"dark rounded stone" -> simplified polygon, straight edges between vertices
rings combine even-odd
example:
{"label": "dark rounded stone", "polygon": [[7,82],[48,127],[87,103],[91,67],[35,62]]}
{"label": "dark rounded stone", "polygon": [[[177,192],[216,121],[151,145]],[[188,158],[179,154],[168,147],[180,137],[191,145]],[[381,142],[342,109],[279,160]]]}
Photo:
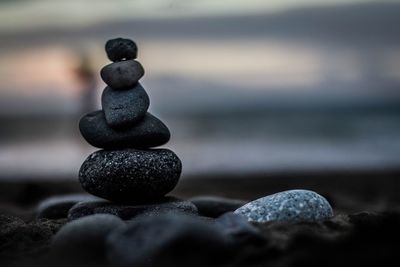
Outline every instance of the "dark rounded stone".
{"label": "dark rounded stone", "polygon": [[137,122],[144,117],[149,107],[150,101],[148,96],[146,92],[140,84],[137,84],[135,87],[128,90],[114,90],[109,87],[106,87],[102,94],[101,100],[103,109],[107,123],[112,127],[116,128],[124,126],[133,125],[133,123]]}
{"label": "dark rounded stone", "polygon": [[259,246],[263,245],[267,243],[267,241],[259,229],[252,225],[247,219],[242,216],[235,214],[232,212],[228,212],[217,218],[214,222],[216,226],[220,228],[223,233],[231,237],[235,245],[240,246],[244,244],[251,244]]}
{"label": "dark rounded stone", "polygon": [[39,203],[36,212],[38,218],[54,219],[67,218],[69,209],[74,205],[79,202],[86,201],[84,202],[98,200],[100,199],[96,197],[88,194],[72,194],[66,195],[54,196],[46,199]]}
{"label": "dark rounded stone", "polygon": [[135,59],[137,56],[138,49],[136,43],[129,39],[119,38],[114,38],[116,39],[111,39],[106,42],[105,48],[108,58],[112,61],[119,61],[125,59]]}
{"label": "dark rounded stone", "polygon": [[190,202],[171,197],[165,197],[157,201],[149,203],[129,204],[122,204],[106,201],[84,202],[79,203],[72,207],[69,212],[68,219],[71,220],[94,214],[111,214],[119,217],[124,220],[130,220],[140,215],[143,216],[158,216],[159,214],[170,213],[180,213],[197,214],[197,208]]}
{"label": "dark rounded stone", "polygon": [[220,229],[202,219],[181,214],[166,214],[156,217],[143,217],[128,224],[126,228],[115,231],[108,237],[106,242],[107,250],[107,257],[110,263],[114,266],[126,267],[127,266],[142,266],[140,267],[155,266],[218,266],[223,262],[231,259],[232,248],[230,239],[225,235],[221,233]]}
{"label": "dark rounded stone", "polygon": [[159,199],[172,190],[176,185],[179,179],[182,167],[181,162],[174,152],[167,149],[137,150],[133,149],[125,149],[123,150],[100,150],[92,154],[85,160],[80,169],[79,174],[79,179],[83,189],[92,194],[112,201],[135,202]]}
{"label": "dark rounded stone", "polygon": [[247,203],[247,201],[227,198],[215,196],[199,196],[188,199],[198,208],[199,215],[204,216],[215,218],[227,212],[230,212],[235,210]]}
{"label": "dark rounded stone", "polygon": [[108,214],[97,214],[75,220],[64,225],[56,234],[53,239],[51,250],[51,256],[54,258],[60,258],[63,260],[64,266],[74,266],[74,264],[83,264],[81,266],[97,266],[107,260],[104,258],[105,250],[105,241],[109,234],[116,229],[125,226],[125,223],[118,217]]}
{"label": "dark rounded stone", "polygon": [[170,138],[170,133],[167,127],[158,119],[149,113],[148,113],[136,124],[129,127],[125,127],[122,129],[112,129],[107,123],[105,117],[104,112],[101,110],[86,114],[80,121],[79,126],[82,135],[88,143],[95,147],[109,149],[132,148],[146,148],[160,146],[168,142]]}
{"label": "dark rounded stone", "polygon": [[144,73],[144,69],[142,65],[138,61],[132,60],[125,61],[115,62],[105,66],[101,69],[100,74],[103,81],[113,89],[127,89],[132,87],[136,85],[141,77],[143,77]]}

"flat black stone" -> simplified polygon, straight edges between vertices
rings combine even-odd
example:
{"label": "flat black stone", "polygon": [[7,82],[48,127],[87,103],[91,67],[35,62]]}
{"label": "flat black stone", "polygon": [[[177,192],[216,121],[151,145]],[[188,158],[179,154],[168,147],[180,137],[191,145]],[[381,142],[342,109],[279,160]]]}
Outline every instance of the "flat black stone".
{"label": "flat black stone", "polygon": [[80,202],[85,201],[83,202],[99,200],[100,199],[96,197],[88,194],[71,194],[69,195],[64,195],[54,196],[46,199],[40,202],[36,210],[36,214],[37,218],[56,219],[67,218],[69,209],[74,205]]}
{"label": "flat black stone", "polygon": [[106,87],[102,94],[101,100],[104,113],[107,124],[114,128],[119,128],[124,126],[133,125],[133,123],[137,122],[144,117],[149,107],[150,101],[148,96],[146,92],[140,84],[135,85],[137,86],[127,90],[114,90],[109,87]]}
{"label": "flat black stone", "polygon": [[237,199],[233,199],[215,196],[198,196],[189,199],[198,209],[199,215],[204,216],[215,218],[227,212],[232,212],[239,208],[247,203],[247,201]]}
{"label": "flat black stone", "polygon": [[127,60],[125,61],[115,62],[105,66],[101,69],[100,73],[101,77],[105,83],[109,86],[114,89],[127,89],[132,87],[136,85],[141,77],[143,77],[144,73],[144,69],[142,65],[138,61],[132,60]]}
{"label": "flat black stone", "polygon": [[118,61],[124,59],[135,59],[137,56],[138,49],[136,43],[129,39],[119,38],[114,38],[116,39],[111,39],[106,42],[105,48],[108,58],[112,61]]}
{"label": "flat black stone", "polygon": [[184,213],[197,215],[197,209],[191,202],[182,200],[172,197],[165,197],[155,202],[136,204],[120,204],[108,201],[82,202],[77,204],[70,209],[68,217],[69,220],[73,220],[94,214],[112,214],[124,220],[130,220],[139,216],[157,216],[166,213]]}
{"label": "flat black stone", "polygon": [[143,119],[136,124],[129,127],[125,127],[122,129],[112,129],[107,123],[105,117],[104,112],[101,110],[87,114],[81,118],[79,125],[80,132],[87,142],[93,146],[100,148],[110,149],[131,148],[146,148],[160,146],[168,142],[170,138],[170,133],[167,127],[158,119],[149,113],[146,113]]}
{"label": "flat black stone", "polygon": [[85,160],[80,169],[79,174],[79,180],[84,190],[93,195],[116,202],[135,202],[154,201],[161,198],[173,189],[176,185],[180,176],[182,167],[180,159],[171,151],[167,149],[135,150],[137,149],[126,149],[122,150],[100,150],[93,153]]}

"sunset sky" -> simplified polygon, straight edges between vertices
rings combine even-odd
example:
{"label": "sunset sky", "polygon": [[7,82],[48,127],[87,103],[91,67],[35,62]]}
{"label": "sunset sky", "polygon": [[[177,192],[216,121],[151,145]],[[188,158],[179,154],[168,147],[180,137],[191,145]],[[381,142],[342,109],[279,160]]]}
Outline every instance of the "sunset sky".
{"label": "sunset sky", "polygon": [[[0,38],[6,37],[0,47],[0,78],[3,82],[0,86],[0,93],[2,97],[23,95],[33,97],[45,94],[73,98],[80,94],[80,86],[74,75],[74,70],[80,62],[80,54],[83,50],[89,56],[93,69],[97,72],[107,61],[103,48],[104,42],[109,38],[116,37],[114,31],[119,31],[117,21],[128,21],[127,27],[121,29],[122,33],[141,20],[144,28],[141,32],[146,33],[146,27],[159,28],[167,34],[161,35],[151,31],[138,39],[140,53],[139,58],[146,70],[145,82],[167,77],[205,84],[209,83],[249,90],[256,89],[275,90],[309,88],[314,90],[322,88],[324,83],[330,82],[356,84],[366,78],[400,80],[399,66],[400,50],[398,46],[387,46],[384,39],[381,45],[366,49],[352,43],[344,44],[328,44],[300,38],[290,41],[265,34],[262,29],[265,25],[245,26],[255,28],[256,35],[244,37],[243,30],[238,33],[221,35],[187,36],[169,26],[163,27],[163,22],[157,24],[157,20],[174,18],[179,27],[179,18],[205,17],[201,21],[208,21],[207,17],[235,17],[235,15],[259,15],[268,16],[296,8],[314,6],[322,7],[339,6],[369,2],[361,0],[343,0],[329,1],[307,0],[248,0],[244,1],[222,0],[210,0],[198,1],[174,0],[97,1],[93,0],[73,1],[35,0],[37,1],[0,1]],[[196,32],[197,28],[196,22],[187,27],[189,31]],[[99,31],[99,25],[111,26],[103,32]],[[168,37],[169,30],[176,33]],[[126,34],[136,34],[135,29]],[[99,87],[105,85],[99,80]],[[58,34],[58,29],[65,31]]]}

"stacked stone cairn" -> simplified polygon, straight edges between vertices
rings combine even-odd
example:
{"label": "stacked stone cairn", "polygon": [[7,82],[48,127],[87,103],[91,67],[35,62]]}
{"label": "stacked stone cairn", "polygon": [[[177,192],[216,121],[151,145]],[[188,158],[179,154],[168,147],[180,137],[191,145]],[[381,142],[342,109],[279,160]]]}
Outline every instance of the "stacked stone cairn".
{"label": "stacked stone cairn", "polygon": [[[92,195],[72,195],[53,197],[42,202],[38,209],[38,218],[62,219],[67,216],[70,221],[63,226],[52,239],[51,258],[60,266],[140,266],[145,267],[162,266],[238,266],[236,260],[244,266],[249,265],[242,259],[250,259],[255,264],[260,256],[267,254],[264,249],[276,243],[279,251],[287,245],[279,238],[271,243],[253,222],[262,223],[277,221],[288,223],[315,222],[329,220],[333,215],[333,211],[328,201],[317,193],[306,190],[293,190],[276,193],[250,202],[211,196],[196,197],[186,201],[164,196],[176,186],[183,168],[178,157],[169,149],[153,149],[168,142],[170,137],[169,129],[158,119],[147,112],[149,105],[149,97],[138,81],[144,74],[144,69],[136,59],[137,53],[136,44],[130,40],[118,38],[107,42],[106,51],[109,59],[114,62],[101,69],[101,76],[107,85],[102,95],[102,109],[85,115],[80,122],[80,129],[83,137],[92,145],[103,149],[90,155],[82,164],[79,174],[80,183],[85,190]],[[282,236],[271,231],[267,236]],[[273,229],[271,224],[260,229]],[[287,229],[278,224],[279,229]],[[292,231],[283,233],[285,237]]]}
{"label": "stacked stone cairn", "polygon": [[[109,206],[110,202],[114,204],[143,204],[156,203],[169,203],[179,201],[174,198],[163,197],[176,186],[180,177],[182,167],[181,162],[175,153],[167,149],[153,149],[167,143],[170,138],[170,132],[166,125],[156,117],[148,112],[150,102],[148,95],[139,82],[144,74],[144,67],[136,60],[138,50],[136,44],[130,39],[117,38],[108,41],[105,47],[107,55],[112,62],[101,69],[101,77],[108,86],[104,90],[101,98],[102,110],[91,112],[82,117],[79,124],[80,131],[85,140],[91,145],[102,149],[91,154],[83,163],[79,172],[79,180],[84,190],[93,195],[111,201],[102,203],[101,206]],[[95,213],[94,209],[99,211],[99,204],[82,203],[81,210],[87,210],[89,204],[93,206],[91,213]],[[78,213],[78,217],[88,215]],[[104,209],[99,213],[106,213]]]}

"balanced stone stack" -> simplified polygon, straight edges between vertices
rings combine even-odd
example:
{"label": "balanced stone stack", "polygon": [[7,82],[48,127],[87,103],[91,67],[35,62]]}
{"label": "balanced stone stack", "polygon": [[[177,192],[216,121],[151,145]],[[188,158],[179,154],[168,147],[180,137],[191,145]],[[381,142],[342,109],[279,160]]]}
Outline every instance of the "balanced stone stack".
{"label": "balanced stone stack", "polygon": [[102,149],[93,153],[84,161],[79,172],[79,180],[84,190],[91,194],[111,201],[124,204],[139,203],[153,203],[161,199],[177,185],[181,172],[181,161],[173,151],[166,149],[150,149],[168,143],[171,134],[165,124],[147,111],[150,103],[149,97],[139,81],[144,74],[144,68],[137,60],[137,46],[132,40],[119,38],[107,41],[106,46],[107,57],[113,62],[101,69],[101,76],[104,82],[108,85],[104,90],[101,98],[102,110],[95,111],[85,115],[80,121],[79,126],[82,135],[89,144]]}

